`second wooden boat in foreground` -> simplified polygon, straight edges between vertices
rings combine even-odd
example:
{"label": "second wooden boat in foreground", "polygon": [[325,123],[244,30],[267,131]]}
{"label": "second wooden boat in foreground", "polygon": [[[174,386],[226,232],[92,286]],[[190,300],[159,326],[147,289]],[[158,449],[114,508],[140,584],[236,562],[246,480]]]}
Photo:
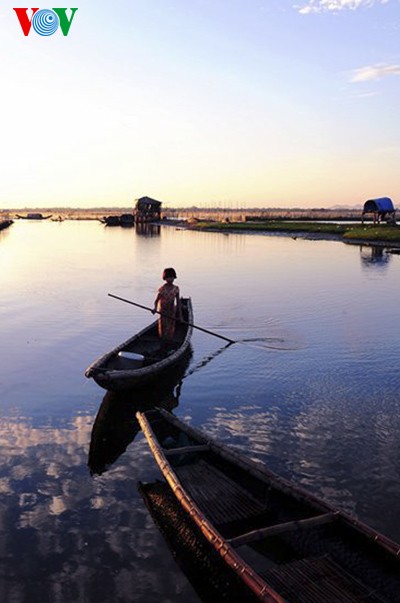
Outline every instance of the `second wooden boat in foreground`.
{"label": "second wooden boat in foreground", "polygon": [[353,603],[358,602],[381,603],[400,603],[400,546],[354,518],[338,510],[299,487],[269,471],[264,465],[245,458],[237,452],[214,441],[162,409],[137,414],[140,425],[161,470],[178,500],[226,563],[242,580],[249,590],[249,597],[271,603]]}
{"label": "second wooden boat in foreground", "polygon": [[192,324],[193,316],[192,306],[190,298],[182,298],[181,303],[183,318],[182,322],[177,321],[173,340],[167,347],[158,336],[158,320],[154,322],[140,332],[97,359],[85,370],[86,377],[94,379],[97,384],[107,390],[114,391],[123,391],[145,384],[157,378],[181,360],[188,351],[193,328]]}

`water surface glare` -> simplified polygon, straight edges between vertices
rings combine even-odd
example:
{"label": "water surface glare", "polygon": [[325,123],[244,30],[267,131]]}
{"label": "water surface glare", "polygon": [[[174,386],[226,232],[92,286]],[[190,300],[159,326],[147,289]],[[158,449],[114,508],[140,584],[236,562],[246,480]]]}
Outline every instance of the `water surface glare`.
{"label": "water surface glare", "polygon": [[[135,409],[158,403],[228,445],[232,445],[364,521],[395,540],[400,542],[400,490],[399,309],[400,256],[372,248],[280,236],[204,233],[159,226],[142,231],[106,227],[95,221],[31,222],[22,219],[0,233],[0,355],[0,522],[1,562],[0,599],[6,603],[31,603],[198,602],[199,595],[176,563],[144,503],[137,484],[161,477],[135,419]],[[88,363],[150,322],[152,314],[109,297],[108,292],[151,307],[164,267],[175,266],[182,295],[192,297],[196,324],[238,342],[233,345],[194,329],[191,355],[181,374],[149,391],[116,400],[83,375]]]}

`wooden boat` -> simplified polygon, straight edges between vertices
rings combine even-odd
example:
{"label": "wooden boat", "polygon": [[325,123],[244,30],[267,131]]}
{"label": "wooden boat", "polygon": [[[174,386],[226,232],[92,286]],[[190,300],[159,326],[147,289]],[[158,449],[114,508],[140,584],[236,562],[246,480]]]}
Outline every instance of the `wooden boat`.
{"label": "wooden boat", "polygon": [[158,321],[154,322],[140,332],[94,361],[85,371],[86,377],[94,379],[96,383],[105,389],[113,391],[120,391],[135,388],[151,381],[163,374],[181,360],[190,347],[190,341],[192,333],[193,312],[190,298],[182,298],[181,302],[183,318],[183,322],[177,322],[173,341],[167,349],[158,335]]}
{"label": "wooden boat", "polygon": [[138,482],[138,490],[153,520],[163,537],[174,560],[188,580],[202,602],[235,603],[250,603],[257,599],[249,597],[249,591],[240,579],[224,562],[222,558],[209,541],[204,538],[196,525],[178,502],[171,489],[165,481],[156,480],[149,483]]}
{"label": "wooden boat", "polygon": [[112,215],[108,216],[104,216],[100,221],[104,223],[107,226],[118,226],[120,225],[120,221],[119,216],[115,215]]}
{"label": "wooden boat", "polygon": [[125,213],[127,214],[122,214],[119,219],[119,222],[122,227],[130,227],[134,226],[134,216],[133,214]]}
{"label": "wooden boat", "polygon": [[252,461],[185,424],[162,408],[137,414],[140,425],[162,472],[178,500],[225,562],[241,579],[248,589],[249,599],[275,603],[353,603],[357,602],[382,603],[400,603],[400,546],[354,518],[338,510],[299,487],[269,471],[263,464]]}
{"label": "wooden boat", "polygon": [[52,214],[45,216],[44,216],[40,213],[29,213],[25,216],[24,216],[17,214],[17,217],[20,219],[40,220],[44,220],[48,219],[52,217]]}
{"label": "wooden boat", "polygon": [[104,216],[99,220],[107,226],[120,226],[127,227],[134,226],[134,215],[132,214],[124,213],[126,214],[116,215]]}

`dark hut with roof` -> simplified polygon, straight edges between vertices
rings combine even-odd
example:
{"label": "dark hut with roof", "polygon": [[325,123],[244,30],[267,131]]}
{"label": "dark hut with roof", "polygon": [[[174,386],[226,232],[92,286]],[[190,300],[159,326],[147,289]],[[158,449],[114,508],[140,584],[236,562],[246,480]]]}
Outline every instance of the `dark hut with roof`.
{"label": "dark hut with roof", "polygon": [[395,215],[396,211],[394,207],[393,203],[391,199],[387,197],[380,197],[382,198],[371,199],[365,202],[364,205],[362,215],[362,223],[364,220],[365,214],[372,213],[374,223],[379,223],[383,220],[389,223],[395,223],[396,219]]}
{"label": "dark hut with roof", "polygon": [[162,202],[153,199],[149,197],[145,196],[140,198],[136,200],[134,212],[135,220],[136,223],[141,222],[147,222],[156,221],[161,219],[161,208]]}

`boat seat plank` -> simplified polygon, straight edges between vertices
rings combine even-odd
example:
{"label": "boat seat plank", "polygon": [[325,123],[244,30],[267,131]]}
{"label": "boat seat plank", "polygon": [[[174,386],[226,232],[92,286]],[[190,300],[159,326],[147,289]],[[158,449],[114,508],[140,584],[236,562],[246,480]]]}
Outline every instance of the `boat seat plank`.
{"label": "boat seat plank", "polygon": [[327,513],[300,520],[286,522],[251,531],[237,536],[229,540],[229,544],[234,547],[237,547],[269,537],[278,535],[290,531],[300,529],[307,529],[329,523],[334,521],[338,515],[338,513]]}
{"label": "boat seat plank", "polygon": [[174,469],[183,486],[199,507],[213,523],[219,524],[251,517],[266,511],[266,505],[250,495],[243,487],[231,480],[222,472],[202,459],[197,462],[176,467]]}
{"label": "boat seat plank", "polygon": [[167,456],[184,454],[190,452],[190,453],[195,452],[201,452],[208,451],[209,449],[209,445],[207,444],[200,444],[198,445],[192,445],[181,447],[174,448],[170,449],[164,449],[164,454]]}
{"label": "boat seat plank", "polygon": [[298,560],[271,569],[262,573],[263,579],[289,603],[387,603],[386,599],[378,595],[342,569],[327,556]]}

